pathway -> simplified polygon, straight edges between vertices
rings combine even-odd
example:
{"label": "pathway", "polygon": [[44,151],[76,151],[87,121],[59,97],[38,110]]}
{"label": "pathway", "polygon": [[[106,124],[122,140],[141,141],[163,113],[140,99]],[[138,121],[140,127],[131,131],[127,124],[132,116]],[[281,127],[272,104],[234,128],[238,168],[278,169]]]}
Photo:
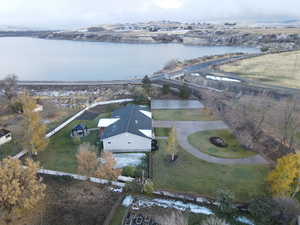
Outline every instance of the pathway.
{"label": "pathway", "polygon": [[228,127],[224,122],[220,121],[153,121],[153,127],[176,127],[178,141],[182,148],[183,148],[190,153],[196,157],[203,160],[213,163],[223,164],[226,165],[243,164],[247,165],[248,164],[267,164],[268,162],[261,156],[257,154],[257,155],[249,157],[237,159],[232,159],[220,158],[209,155],[202,152],[190,144],[187,137],[194,133],[199,131],[214,130],[227,129]]}

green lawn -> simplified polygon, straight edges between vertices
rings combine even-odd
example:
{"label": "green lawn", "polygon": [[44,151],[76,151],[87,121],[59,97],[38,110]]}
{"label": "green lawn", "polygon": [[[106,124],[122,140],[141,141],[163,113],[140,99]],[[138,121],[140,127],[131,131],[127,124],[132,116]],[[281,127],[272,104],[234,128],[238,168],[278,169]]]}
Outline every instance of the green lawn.
{"label": "green lawn", "polygon": [[178,110],[152,110],[154,120],[166,120],[185,121],[210,121],[217,120],[217,118],[210,112],[206,110],[196,109],[188,109],[190,110],[184,109],[182,109]]}
{"label": "green lawn", "polygon": [[128,209],[122,206],[119,206],[116,211],[110,224],[111,225],[122,225],[122,223],[123,217],[124,217],[127,210]]}
{"label": "green lawn", "polygon": [[[201,151],[210,155],[223,158],[241,158],[256,155],[254,152],[247,150],[243,147],[240,144],[233,134],[228,130],[214,130],[212,131],[204,131],[195,133],[189,136],[188,139],[191,144],[192,145],[197,148]],[[223,148],[215,146],[216,145],[211,144],[210,140],[208,139],[211,137],[215,137],[215,136],[223,138],[228,145],[228,147]]]}
{"label": "green lawn", "polygon": [[155,137],[156,136],[161,137],[165,137],[169,136],[169,134],[171,130],[171,128],[154,128]]}
{"label": "green lawn", "polygon": [[235,193],[236,200],[241,201],[249,200],[254,196],[259,196],[265,193],[266,183],[265,185],[265,180],[268,170],[267,166],[255,165],[251,166],[247,165],[239,165],[229,166],[210,163],[199,159],[195,157],[179,147],[178,159],[172,163],[166,160],[166,154],[164,150],[166,146],[166,141],[160,139],[159,144],[160,148],[159,151],[153,154],[153,166],[154,182],[157,189],[196,194],[214,198],[219,189],[228,189]]}
{"label": "green lawn", "polygon": [[21,150],[22,152],[22,147],[16,142],[17,141],[13,139],[11,142],[5,144],[0,146],[0,160],[1,160],[9,156],[13,156],[20,152]]}
{"label": "green lawn", "polygon": [[[77,172],[77,163],[76,156],[78,149],[78,144],[75,144],[70,136],[72,128],[79,124],[84,124],[88,126],[88,128],[93,128],[97,127],[98,119],[102,117],[103,118],[108,116],[105,112],[93,120],[76,120],[52,137],[50,138],[50,142],[46,150],[38,155],[38,159],[43,167],[43,168],[53,170],[75,173]],[[81,138],[81,143],[88,142],[95,145],[97,141],[98,131],[92,131],[87,137]]]}

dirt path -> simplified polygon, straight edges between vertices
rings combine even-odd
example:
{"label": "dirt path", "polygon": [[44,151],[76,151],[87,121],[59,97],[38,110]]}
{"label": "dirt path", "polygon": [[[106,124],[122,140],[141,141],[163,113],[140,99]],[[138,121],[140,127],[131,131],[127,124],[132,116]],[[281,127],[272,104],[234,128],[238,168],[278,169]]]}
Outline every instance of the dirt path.
{"label": "dirt path", "polygon": [[236,159],[228,159],[215,157],[204,153],[200,151],[196,148],[191,145],[188,140],[188,136],[194,133],[199,131],[214,130],[227,129],[228,127],[224,122],[220,121],[153,121],[153,127],[176,127],[177,133],[177,139],[182,148],[183,148],[190,153],[196,157],[203,160],[213,163],[223,164],[227,165],[242,164],[269,164],[262,156],[258,155],[253,156],[244,158]]}

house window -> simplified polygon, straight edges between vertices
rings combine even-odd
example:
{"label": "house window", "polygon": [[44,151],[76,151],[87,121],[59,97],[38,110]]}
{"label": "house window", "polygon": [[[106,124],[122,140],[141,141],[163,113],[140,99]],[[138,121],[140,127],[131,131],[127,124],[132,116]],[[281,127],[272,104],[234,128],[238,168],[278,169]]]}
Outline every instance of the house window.
{"label": "house window", "polygon": [[131,144],[131,142],[128,142],[128,144]]}
{"label": "house window", "polygon": [[111,144],[111,142],[108,142],[108,144]]}

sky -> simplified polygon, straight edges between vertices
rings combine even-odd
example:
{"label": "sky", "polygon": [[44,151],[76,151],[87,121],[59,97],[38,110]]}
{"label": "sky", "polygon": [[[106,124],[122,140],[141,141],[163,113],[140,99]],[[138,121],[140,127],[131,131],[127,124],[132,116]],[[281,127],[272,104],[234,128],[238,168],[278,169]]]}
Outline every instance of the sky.
{"label": "sky", "polygon": [[81,27],[109,23],[139,22],[161,20],[184,21],[190,22],[209,21],[260,21],[279,20],[300,19],[300,0],[1,0],[0,11],[0,24],[3,25],[33,27],[49,28],[72,27]]}

